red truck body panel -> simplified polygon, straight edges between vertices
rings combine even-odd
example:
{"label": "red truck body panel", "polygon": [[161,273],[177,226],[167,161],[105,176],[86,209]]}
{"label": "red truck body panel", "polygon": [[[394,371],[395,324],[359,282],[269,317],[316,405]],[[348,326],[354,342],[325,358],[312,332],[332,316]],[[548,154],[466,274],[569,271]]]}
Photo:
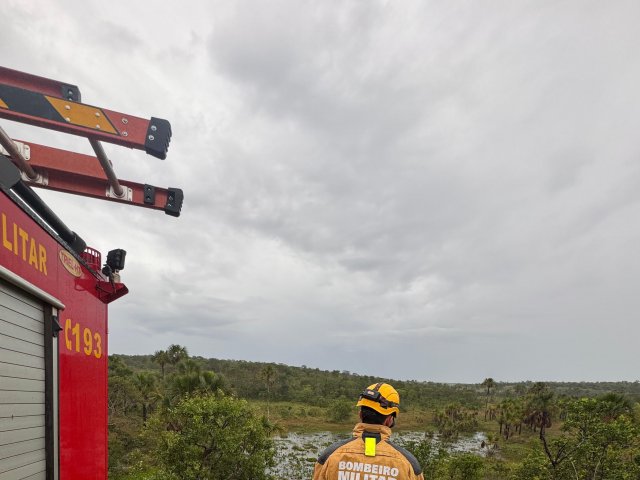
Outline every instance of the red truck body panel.
{"label": "red truck body panel", "polygon": [[66,307],[57,314],[62,330],[58,334],[59,396],[59,462],[60,480],[107,479],[107,361],[108,351],[107,328],[107,305],[99,299],[98,286],[103,279],[86,267],[59,241],[12,200],[7,194],[0,192],[0,264],[18,276],[62,302]]}

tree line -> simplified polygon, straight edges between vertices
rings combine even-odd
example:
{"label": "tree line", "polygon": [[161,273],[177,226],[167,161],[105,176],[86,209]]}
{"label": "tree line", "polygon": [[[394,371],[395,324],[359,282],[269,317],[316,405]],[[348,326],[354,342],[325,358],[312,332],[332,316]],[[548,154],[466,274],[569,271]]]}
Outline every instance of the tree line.
{"label": "tree line", "polygon": [[[511,398],[521,396],[537,382],[500,382],[490,379],[493,384],[487,387],[486,383],[472,384],[449,384],[425,381],[385,379],[338,370],[328,371],[304,366],[298,367],[280,364],[196,357],[189,358],[198,364],[202,370],[216,372],[238,396],[249,399],[279,401],[291,401],[320,406],[326,404],[326,398],[343,398],[353,401],[366,385],[382,380],[390,381],[401,395],[403,408],[438,408],[450,402],[458,402],[467,407],[481,407],[486,401],[486,391],[494,391],[498,398]],[[610,392],[625,394],[633,401],[640,401],[640,382],[546,382],[547,387],[556,394],[579,397],[589,397]],[[113,355],[135,371],[164,372],[165,368],[171,368],[172,364],[160,350],[153,355]],[[271,370],[267,386],[261,372],[266,368]]]}

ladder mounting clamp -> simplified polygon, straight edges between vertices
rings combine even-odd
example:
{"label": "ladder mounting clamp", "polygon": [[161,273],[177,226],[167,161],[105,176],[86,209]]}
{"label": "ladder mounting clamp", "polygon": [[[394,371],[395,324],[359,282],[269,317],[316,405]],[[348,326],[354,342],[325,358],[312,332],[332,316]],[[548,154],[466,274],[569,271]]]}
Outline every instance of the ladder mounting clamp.
{"label": "ladder mounting clamp", "polygon": [[133,195],[132,189],[125,186],[121,185],[122,190],[123,188],[123,195],[117,195],[114,190],[112,186],[109,186],[106,191],[106,196],[110,198],[122,199],[123,200],[132,201]]}

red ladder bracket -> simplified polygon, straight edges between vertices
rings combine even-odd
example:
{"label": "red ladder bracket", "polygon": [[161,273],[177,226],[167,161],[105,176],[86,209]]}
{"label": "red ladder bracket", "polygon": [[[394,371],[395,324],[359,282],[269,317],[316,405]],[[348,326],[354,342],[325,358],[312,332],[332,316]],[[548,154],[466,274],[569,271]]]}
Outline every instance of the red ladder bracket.
{"label": "red ladder bracket", "polygon": [[102,302],[106,304],[110,303],[119,298],[125,295],[129,292],[128,288],[122,283],[117,282],[113,284],[108,281],[98,281],[96,287],[99,297]]}
{"label": "red ladder bracket", "polygon": [[[149,154],[161,159],[166,158],[171,136],[171,124],[166,120],[153,117],[149,120],[81,103],[79,90],[70,85],[0,67],[0,118],[25,123],[145,151]],[[67,96],[62,95],[66,90]]]}
{"label": "red ladder bracket", "polygon": [[163,211],[167,214],[176,217],[180,215],[183,198],[183,190],[176,188],[163,188],[122,180],[121,184],[125,190],[125,194],[119,198],[111,190],[106,176],[98,160],[94,157],[87,155],[18,140],[14,140],[23,153],[28,153],[28,163],[38,172],[38,178],[35,182],[23,177],[24,181],[31,186],[139,206]]}

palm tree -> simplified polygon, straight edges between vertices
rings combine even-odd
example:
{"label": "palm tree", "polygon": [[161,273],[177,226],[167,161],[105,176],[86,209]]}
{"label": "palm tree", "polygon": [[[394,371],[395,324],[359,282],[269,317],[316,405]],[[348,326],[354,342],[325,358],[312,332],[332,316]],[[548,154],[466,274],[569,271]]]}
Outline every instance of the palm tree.
{"label": "palm tree", "polygon": [[495,387],[496,383],[494,379],[490,377],[489,378],[485,378],[481,384],[482,386],[486,387],[486,393],[487,399],[490,395],[491,389]]}
{"label": "palm tree", "polygon": [[552,421],[551,417],[552,411],[555,407],[554,394],[544,382],[537,382],[529,389],[529,400],[526,409],[525,423],[529,425],[535,432],[537,427],[540,429],[539,436],[543,440],[545,428],[551,427]]}
{"label": "palm tree", "polygon": [[522,412],[522,404],[516,399],[510,398],[502,401],[500,405],[500,425],[501,431],[504,435],[505,440],[509,440],[514,433],[520,433],[523,413]]}
{"label": "palm tree", "polygon": [[182,360],[189,358],[186,347],[181,346],[177,344],[173,344],[168,347],[167,351],[168,357],[168,361],[170,364],[175,366],[177,364]]}
{"label": "palm tree", "polygon": [[152,357],[152,361],[160,365],[161,369],[162,377],[164,380],[165,374],[165,366],[169,361],[169,353],[165,350],[159,350],[154,353]]}
{"label": "palm tree", "polygon": [[486,394],[485,415],[485,419],[486,421],[488,407],[489,405],[490,393],[491,389],[495,387],[496,383],[493,378],[489,377],[490,378],[485,378],[483,382],[480,384],[485,387],[486,387]]}
{"label": "palm tree", "polygon": [[149,410],[157,400],[159,396],[156,386],[156,377],[152,374],[148,372],[137,372],[133,379],[134,384],[139,394],[139,401],[142,407],[143,421],[146,424],[148,412]]}
{"label": "palm tree", "polygon": [[199,374],[202,369],[200,364],[196,361],[188,358],[178,364],[177,368],[178,374]]}
{"label": "palm tree", "polygon": [[268,364],[262,368],[260,373],[260,377],[265,383],[267,390],[267,419],[269,419],[270,413],[270,395],[271,389],[275,383],[276,377],[276,372],[272,364]]}
{"label": "palm tree", "polygon": [[485,409],[484,420],[495,420],[497,411],[497,406],[493,403],[489,403],[486,407]]}
{"label": "palm tree", "polygon": [[169,405],[174,401],[186,395],[201,394],[211,393],[216,394],[220,392],[225,394],[226,386],[225,378],[211,371],[202,371],[201,366],[195,361],[191,359],[186,359],[177,366],[178,372],[170,376],[170,395],[167,399]]}

